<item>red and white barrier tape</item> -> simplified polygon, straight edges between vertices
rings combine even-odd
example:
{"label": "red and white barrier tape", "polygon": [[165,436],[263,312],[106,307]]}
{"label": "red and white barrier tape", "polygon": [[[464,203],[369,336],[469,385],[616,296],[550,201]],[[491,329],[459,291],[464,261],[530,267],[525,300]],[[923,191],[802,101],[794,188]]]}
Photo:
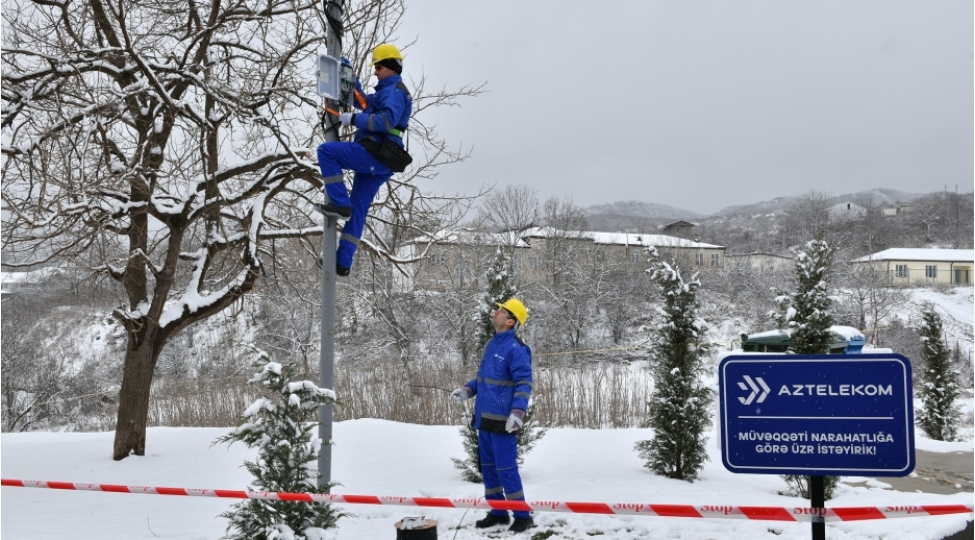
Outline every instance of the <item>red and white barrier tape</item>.
{"label": "red and white barrier tape", "polygon": [[830,508],[737,506],[721,505],[683,505],[636,503],[621,503],[487,500],[482,498],[446,498],[271,492],[135,486],[1,479],[2,486],[124,493],[273,500],[314,503],[335,503],[447,508],[459,508],[511,510],[670,517],[738,519],[809,522],[816,516],[823,516],[825,521],[851,521],[973,513],[973,505],[934,505]]}

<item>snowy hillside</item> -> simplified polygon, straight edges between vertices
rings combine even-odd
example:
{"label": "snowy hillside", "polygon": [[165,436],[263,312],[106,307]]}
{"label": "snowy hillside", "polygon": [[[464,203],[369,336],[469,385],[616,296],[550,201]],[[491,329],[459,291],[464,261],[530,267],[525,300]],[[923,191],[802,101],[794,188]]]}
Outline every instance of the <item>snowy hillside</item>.
{"label": "snowy hillside", "polygon": [[[873,206],[911,202],[923,196],[919,194],[902,192],[890,189],[880,188],[866,191],[835,196],[830,199],[836,202],[847,201],[852,201],[862,204],[867,203]],[[713,216],[726,216],[736,214],[764,214],[781,212],[787,209],[794,203],[796,198],[792,196],[782,196],[769,200],[750,204],[730,206],[716,212]]]}
{"label": "snowy hillside", "polygon": [[[808,501],[777,494],[787,486],[776,475],[735,475],[724,470],[713,434],[708,445],[710,460],[695,483],[657,477],[645,469],[632,447],[652,434],[646,429],[590,430],[558,428],[550,430],[527,459],[522,471],[528,500],[779,506],[806,506]],[[254,457],[244,446],[210,446],[227,429],[153,428],[148,431],[148,455],[115,462],[110,457],[112,433],[22,433],[2,435],[2,470],[5,478],[196,488],[245,489],[250,479],[240,463]],[[83,538],[145,540],[164,538],[183,540],[217,539],[223,534],[226,520],[216,517],[235,501],[226,499],[63,491],[6,487],[2,489],[2,532],[5,540]],[[356,516],[341,519],[333,539],[395,539],[394,523],[404,516],[419,514],[438,520],[441,539],[526,538],[551,530],[551,540],[603,538],[616,540],[659,539],[697,540],[738,538],[780,540],[810,538],[809,524],[758,521],[536,513],[537,527],[522,535],[477,531],[472,524],[484,511],[445,509],[342,505]],[[480,497],[481,486],[463,481],[449,459],[462,456],[461,439],[454,426],[420,426],[369,419],[336,423],[332,477],[341,484],[336,493],[442,497]],[[963,528],[971,514],[827,524],[827,537],[833,540],[939,540]],[[938,504],[972,504],[972,492],[945,495],[891,491],[881,482],[850,478],[826,506],[872,506]],[[917,448],[934,452],[972,452],[972,443],[936,443],[918,435]]]}
{"label": "snowy hillside", "polygon": [[590,231],[650,232],[656,230],[657,226],[680,220],[692,220],[704,217],[703,215],[695,212],[662,204],[633,201],[628,201],[609,204],[594,205],[584,209]]}

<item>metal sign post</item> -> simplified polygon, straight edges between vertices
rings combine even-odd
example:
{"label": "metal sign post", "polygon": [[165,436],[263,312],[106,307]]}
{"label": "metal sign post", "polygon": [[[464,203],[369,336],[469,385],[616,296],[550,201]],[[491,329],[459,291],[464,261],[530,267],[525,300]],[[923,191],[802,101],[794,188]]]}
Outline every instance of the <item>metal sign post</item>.
{"label": "metal sign post", "polygon": [[825,540],[825,481],[823,476],[815,475],[809,477],[810,505],[814,512],[811,524],[812,540]]}
{"label": "metal sign post", "polygon": [[820,540],[825,537],[823,476],[907,476],[915,467],[913,401],[910,361],[898,354],[818,355],[778,355],[754,354],[727,356],[719,365],[719,393],[723,464],[730,472],[743,473],[809,475],[813,512],[813,539]]}
{"label": "metal sign post", "polygon": [[[319,384],[321,388],[334,390],[334,380],[333,376],[334,356],[335,298],[336,280],[335,269],[337,217],[326,215],[324,221],[323,249],[322,254],[322,302],[320,360],[320,377]],[[331,482],[331,448],[333,413],[333,404],[327,403],[319,408],[319,438],[323,444],[320,450],[318,460],[318,487],[326,486]],[[326,0],[323,6],[328,24],[326,43],[328,55],[333,58],[340,58],[342,54],[342,42],[344,9],[342,0]],[[325,142],[333,142],[338,140],[338,129],[328,129],[325,134]],[[334,107],[337,103],[333,100],[328,100],[327,104]]]}

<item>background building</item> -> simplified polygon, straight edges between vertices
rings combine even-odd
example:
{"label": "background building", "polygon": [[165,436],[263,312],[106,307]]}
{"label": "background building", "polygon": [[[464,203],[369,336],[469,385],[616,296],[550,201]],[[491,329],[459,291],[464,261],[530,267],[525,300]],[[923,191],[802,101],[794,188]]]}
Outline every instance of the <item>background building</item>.
{"label": "background building", "polygon": [[972,273],[975,250],[969,249],[934,249],[912,248],[892,248],[853,260],[854,264],[869,264],[878,271],[884,271],[894,284],[908,285],[939,284],[972,284]]}

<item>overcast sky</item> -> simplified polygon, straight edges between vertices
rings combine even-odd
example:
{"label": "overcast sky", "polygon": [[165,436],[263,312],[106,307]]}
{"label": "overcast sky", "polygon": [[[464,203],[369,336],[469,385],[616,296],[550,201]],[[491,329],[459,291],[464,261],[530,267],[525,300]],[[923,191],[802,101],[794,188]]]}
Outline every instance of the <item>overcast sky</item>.
{"label": "overcast sky", "polygon": [[425,72],[430,87],[486,84],[487,94],[426,115],[449,141],[474,148],[470,161],[444,169],[439,179],[422,182],[424,188],[440,193],[474,193],[483,185],[512,183],[534,186],[541,197],[570,196],[580,206],[630,200],[667,204],[702,213],[816,189],[836,195],[881,187],[924,193],[958,185],[963,192],[973,190],[973,77],[973,4],[972,0],[707,1],[682,0],[594,1],[551,0],[421,1],[410,2],[399,41],[419,40],[405,52],[406,78]]}

